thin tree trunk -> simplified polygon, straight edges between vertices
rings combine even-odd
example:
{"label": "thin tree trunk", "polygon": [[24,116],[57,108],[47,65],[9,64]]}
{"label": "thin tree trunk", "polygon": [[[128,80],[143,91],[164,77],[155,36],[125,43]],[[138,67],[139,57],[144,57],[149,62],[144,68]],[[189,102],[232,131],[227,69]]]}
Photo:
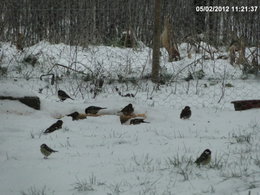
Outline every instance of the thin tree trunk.
{"label": "thin tree trunk", "polygon": [[160,8],[160,0],[155,0],[154,17],[154,23],[153,40],[153,52],[152,69],[152,80],[155,84],[156,83],[159,81],[160,58]]}

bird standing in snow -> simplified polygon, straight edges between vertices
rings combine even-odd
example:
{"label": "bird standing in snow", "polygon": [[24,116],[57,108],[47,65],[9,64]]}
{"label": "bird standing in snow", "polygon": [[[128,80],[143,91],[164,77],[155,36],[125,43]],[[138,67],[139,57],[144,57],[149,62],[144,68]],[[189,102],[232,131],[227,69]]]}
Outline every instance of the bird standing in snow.
{"label": "bird standing in snow", "polygon": [[86,114],[96,114],[102,109],[107,109],[104,107],[90,106],[86,108],[85,111]]}
{"label": "bird standing in snow", "polygon": [[120,112],[121,112],[125,115],[129,115],[133,114],[134,110],[133,106],[131,103],[129,104],[123,108]]}
{"label": "bird standing in snow", "polygon": [[86,119],[88,117],[84,114],[81,114],[77,112],[74,112],[66,116],[71,116],[72,118],[72,120]]}
{"label": "bird standing in snow", "polygon": [[185,106],[185,107],[182,111],[180,115],[180,118],[183,119],[189,119],[191,116],[191,111],[189,106]]}
{"label": "bird standing in snow", "polygon": [[58,90],[58,98],[62,101],[63,101],[69,98],[73,100],[66,92],[62,90]]}
{"label": "bird standing in snow", "polygon": [[130,121],[130,125],[133,124],[131,125],[135,125],[143,123],[150,123],[146,121],[143,120],[145,119],[138,118],[134,118],[136,119],[131,119]]}
{"label": "bird standing in snow", "polygon": [[52,149],[45,144],[43,144],[40,146],[40,150],[43,155],[44,155],[44,159],[48,159],[47,158],[50,154],[54,152],[59,152],[57,151]]}
{"label": "bird standing in snow", "polygon": [[211,159],[211,151],[208,149],[206,149],[195,162],[197,165],[206,165],[210,163]]}
{"label": "bird standing in snow", "polygon": [[62,128],[63,121],[62,120],[58,120],[57,122],[53,124],[44,131],[45,135],[46,133],[50,133],[54,132],[54,131]]}

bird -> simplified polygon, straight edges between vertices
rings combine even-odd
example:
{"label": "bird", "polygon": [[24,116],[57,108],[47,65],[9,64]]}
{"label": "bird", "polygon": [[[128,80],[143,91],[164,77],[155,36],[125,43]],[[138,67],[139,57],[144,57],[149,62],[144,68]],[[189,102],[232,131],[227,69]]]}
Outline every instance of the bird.
{"label": "bird", "polygon": [[44,131],[45,135],[46,133],[50,133],[54,132],[54,131],[62,128],[63,121],[62,120],[58,120],[57,122],[53,124]]}
{"label": "bird", "polygon": [[134,110],[133,106],[131,103],[129,104],[123,108],[120,112],[121,112],[125,115],[129,115],[133,114]]}
{"label": "bird", "polygon": [[62,90],[58,90],[58,98],[62,101],[63,101],[69,98],[73,100],[75,100],[69,96],[66,92]]}
{"label": "bird", "polygon": [[185,107],[182,111],[180,115],[180,118],[183,119],[189,119],[191,116],[191,111],[189,106],[185,106]]}
{"label": "bird", "polygon": [[204,151],[200,156],[195,162],[197,165],[206,165],[210,163],[211,159],[211,151],[208,149],[204,150]]}
{"label": "bird", "polygon": [[48,159],[47,158],[50,154],[54,152],[59,152],[57,151],[52,149],[45,144],[43,144],[40,146],[40,150],[43,155],[44,155],[44,159]]}
{"label": "bird", "polygon": [[72,118],[72,120],[86,119],[87,117],[85,114],[81,114],[77,112],[73,112],[73,113],[67,115],[67,116],[71,116]]}
{"label": "bird", "polygon": [[143,120],[145,119],[138,118],[134,118],[136,119],[131,119],[130,121],[130,125],[133,124],[131,125],[135,125],[143,123],[150,123],[146,121]]}
{"label": "bird", "polygon": [[85,111],[86,114],[97,114],[100,110],[105,109],[107,108],[104,107],[90,106],[86,108]]}

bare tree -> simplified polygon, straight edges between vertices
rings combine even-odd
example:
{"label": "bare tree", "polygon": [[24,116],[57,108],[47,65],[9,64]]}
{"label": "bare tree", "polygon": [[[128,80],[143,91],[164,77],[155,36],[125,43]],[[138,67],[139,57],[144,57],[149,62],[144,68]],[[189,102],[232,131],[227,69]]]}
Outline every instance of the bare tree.
{"label": "bare tree", "polygon": [[[1,0],[0,13],[0,41],[16,41],[20,33],[24,35],[24,47],[28,46],[43,40],[53,43],[57,43],[61,42],[74,45],[101,44],[110,44],[120,39],[122,32],[132,28],[137,39],[150,47],[152,43],[153,31],[151,30],[153,23],[155,11],[151,10],[155,7],[156,0],[137,0],[133,1],[121,0],[73,0],[75,1],[61,0],[57,1],[51,0]],[[185,40],[187,36],[203,33],[211,44],[217,45],[230,45],[232,31],[238,35],[245,37],[247,45],[257,46],[257,42],[259,39],[259,22],[260,17],[259,10],[259,6],[252,9],[255,5],[259,5],[259,0],[211,0],[207,1],[203,0],[165,0],[161,2],[161,11],[160,15],[161,19],[168,15],[175,20],[172,21],[174,27],[175,39],[180,42]],[[200,11],[196,10],[196,6],[215,5],[227,6],[230,8],[229,12],[221,11],[212,13],[204,11]],[[240,6],[238,5],[250,6],[250,12],[239,12],[235,10],[231,11],[232,6]]]}

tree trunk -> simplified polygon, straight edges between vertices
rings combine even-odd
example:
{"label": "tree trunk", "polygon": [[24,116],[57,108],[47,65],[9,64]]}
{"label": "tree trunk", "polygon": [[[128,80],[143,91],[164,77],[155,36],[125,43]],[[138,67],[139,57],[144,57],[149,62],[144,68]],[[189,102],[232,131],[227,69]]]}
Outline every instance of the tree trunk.
{"label": "tree trunk", "polygon": [[160,8],[160,0],[155,0],[154,17],[154,22],[153,39],[153,51],[152,68],[152,82],[156,83],[159,82],[159,78],[160,60]]}
{"label": "tree trunk", "polygon": [[197,34],[204,33],[205,33],[206,27],[205,19],[206,15],[206,12],[202,12],[196,11],[196,6],[206,6],[206,1],[204,0],[194,0],[193,2],[195,14],[195,30]]}

